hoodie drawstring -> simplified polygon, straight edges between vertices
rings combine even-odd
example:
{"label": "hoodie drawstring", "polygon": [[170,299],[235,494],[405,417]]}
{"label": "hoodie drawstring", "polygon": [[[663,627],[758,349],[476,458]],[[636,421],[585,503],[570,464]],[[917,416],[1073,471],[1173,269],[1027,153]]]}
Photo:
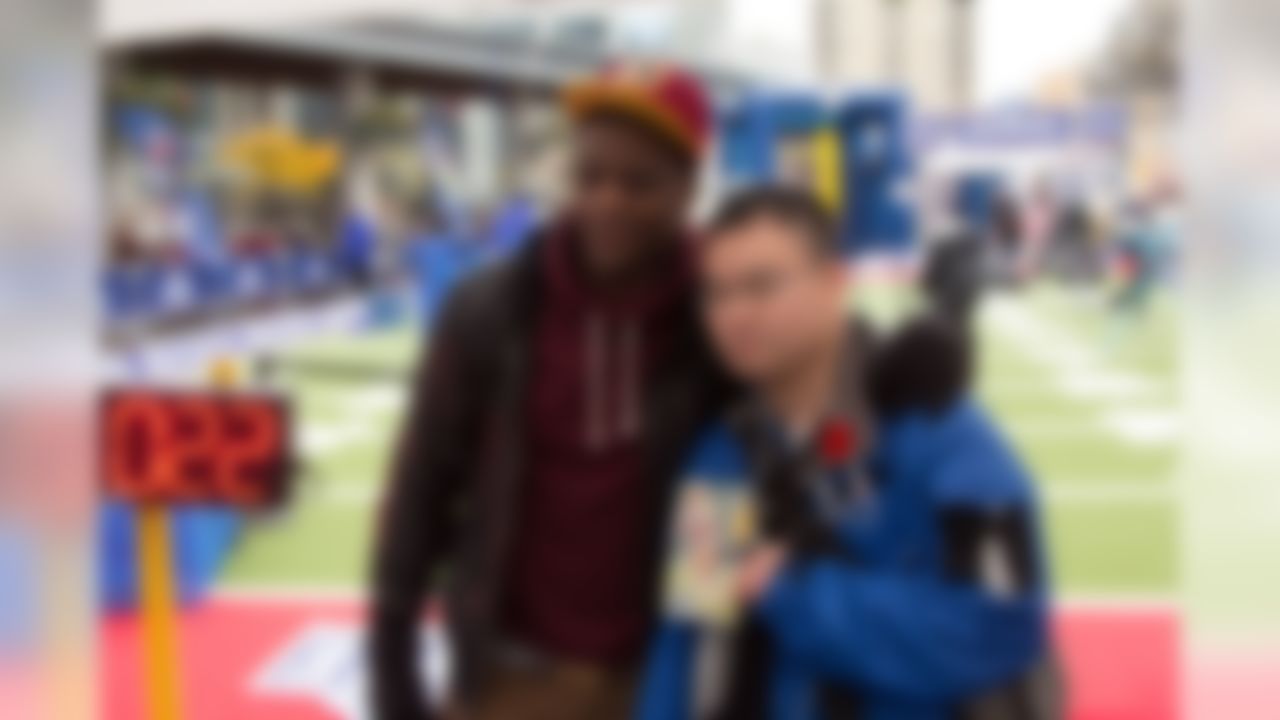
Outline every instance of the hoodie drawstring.
{"label": "hoodie drawstring", "polygon": [[633,321],[624,326],[620,348],[621,360],[619,430],[623,440],[630,441],[639,435],[641,422],[640,402],[641,368],[641,351],[640,347],[641,337],[637,323]]}
{"label": "hoodie drawstring", "polygon": [[604,387],[606,383],[606,342],[604,321],[598,314],[591,314],[586,319],[584,328],[585,334],[585,369],[583,427],[585,448],[594,451],[601,449],[606,440]]}
{"label": "hoodie drawstring", "polygon": [[617,402],[611,414],[607,396],[610,385],[610,327],[601,314],[587,315],[584,327],[585,336],[583,437],[586,448],[592,451],[602,450],[616,442],[633,440],[640,434],[642,422],[642,338],[638,322],[632,321],[622,326],[616,337]]}

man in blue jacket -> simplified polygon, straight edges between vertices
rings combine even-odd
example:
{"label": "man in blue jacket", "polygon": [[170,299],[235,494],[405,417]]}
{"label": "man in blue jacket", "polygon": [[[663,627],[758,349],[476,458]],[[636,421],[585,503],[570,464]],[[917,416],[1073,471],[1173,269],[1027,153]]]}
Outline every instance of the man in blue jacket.
{"label": "man in blue jacket", "polygon": [[[1022,468],[979,408],[960,393],[919,395],[922,379],[952,384],[966,352],[958,345],[920,343],[918,337],[946,333],[947,324],[918,323],[878,350],[865,332],[851,331],[846,315],[846,284],[831,221],[818,203],[799,191],[760,188],[733,199],[709,228],[701,258],[706,322],[722,362],[751,389],[750,396],[705,434],[688,462],[677,494],[668,563],[665,618],[654,641],[637,712],[642,720],[727,719],[810,720],[1052,717],[1037,671],[1046,655],[1046,592],[1032,489]],[[914,379],[907,389],[893,382],[903,372]]]}

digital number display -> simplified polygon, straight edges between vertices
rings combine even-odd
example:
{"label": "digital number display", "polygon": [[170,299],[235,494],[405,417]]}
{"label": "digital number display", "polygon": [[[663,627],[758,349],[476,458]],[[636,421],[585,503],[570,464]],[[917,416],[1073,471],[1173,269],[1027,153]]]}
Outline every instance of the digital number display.
{"label": "digital number display", "polygon": [[171,504],[206,503],[227,504],[247,508],[263,508],[277,505],[285,499],[292,460],[288,408],[283,399],[276,396],[131,388],[108,391],[104,396],[101,423],[101,463],[106,492],[116,497],[135,502]]}

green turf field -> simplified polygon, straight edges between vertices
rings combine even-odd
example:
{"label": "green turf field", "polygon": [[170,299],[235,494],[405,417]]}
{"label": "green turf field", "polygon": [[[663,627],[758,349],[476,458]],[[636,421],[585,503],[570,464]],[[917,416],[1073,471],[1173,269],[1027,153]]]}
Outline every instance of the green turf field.
{"label": "green turf field", "polygon": [[[1176,578],[1176,502],[1171,477],[1177,445],[1175,319],[1172,303],[1162,300],[1140,324],[1122,325],[1109,320],[1100,295],[1042,288],[1017,296],[993,296],[981,315],[980,393],[1039,480],[1046,515],[1058,590],[1068,595],[1169,595]],[[352,338],[327,338],[293,353],[277,372],[277,382],[294,396],[299,413],[304,472],[294,504],[280,515],[258,521],[238,547],[222,581],[225,588],[351,589],[361,585],[386,460],[404,398],[404,386],[395,378],[412,365],[417,343],[409,331],[399,330]]]}

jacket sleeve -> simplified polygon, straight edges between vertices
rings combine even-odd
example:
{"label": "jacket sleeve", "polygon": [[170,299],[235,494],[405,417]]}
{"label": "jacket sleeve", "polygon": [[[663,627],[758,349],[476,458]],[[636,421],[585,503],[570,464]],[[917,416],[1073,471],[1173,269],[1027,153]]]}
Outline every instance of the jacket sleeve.
{"label": "jacket sleeve", "polygon": [[[800,560],[777,577],[758,608],[772,629],[782,651],[821,674],[842,679],[871,692],[930,701],[959,701],[1015,678],[1036,661],[1044,649],[1045,617],[1041,570],[1037,566],[1031,507],[1025,481],[989,428],[966,411],[957,428],[938,444],[952,448],[933,458],[930,483],[940,556],[935,570],[868,569],[829,559]],[[987,572],[993,552],[1004,561],[1005,571]]]}
{"label": "jacket sleeve", "polygon": [[634,720],[687,720],[690,716],[695,674],[694,659],[697,631],[693,625],[685,622],[666,621],[659,629],[651,646],[637,698]]}
{"label": "jacket sleeve", "polygon": [[475,350],[469,347],[468,315],[473,314],[466,286],[458,288],[442,313],[432,337],[430,355],[424,354],[414,378],[408,415],[399,438],[390,473],[388,493],[383,500],[375,544],[369,624],[372,716],[382,720],[414,720],[431,717],[418,670],[418,638],[424,602],[433,576],[447,558],[455,529],[456,509],[474,443],[482,401],[477,392]]}
{"label": "jacket sleeve", "polygon": [[938,580],[862,572],[825,560],[794,568],[772,588],[761,608],[784,652],[824,674],[879,693],[930,700],[959,700],[999,684],[1029,667],[1040,649],[1042,631],[1036,602],[1029,600],[993,600],[976,589],[952,586]]}

